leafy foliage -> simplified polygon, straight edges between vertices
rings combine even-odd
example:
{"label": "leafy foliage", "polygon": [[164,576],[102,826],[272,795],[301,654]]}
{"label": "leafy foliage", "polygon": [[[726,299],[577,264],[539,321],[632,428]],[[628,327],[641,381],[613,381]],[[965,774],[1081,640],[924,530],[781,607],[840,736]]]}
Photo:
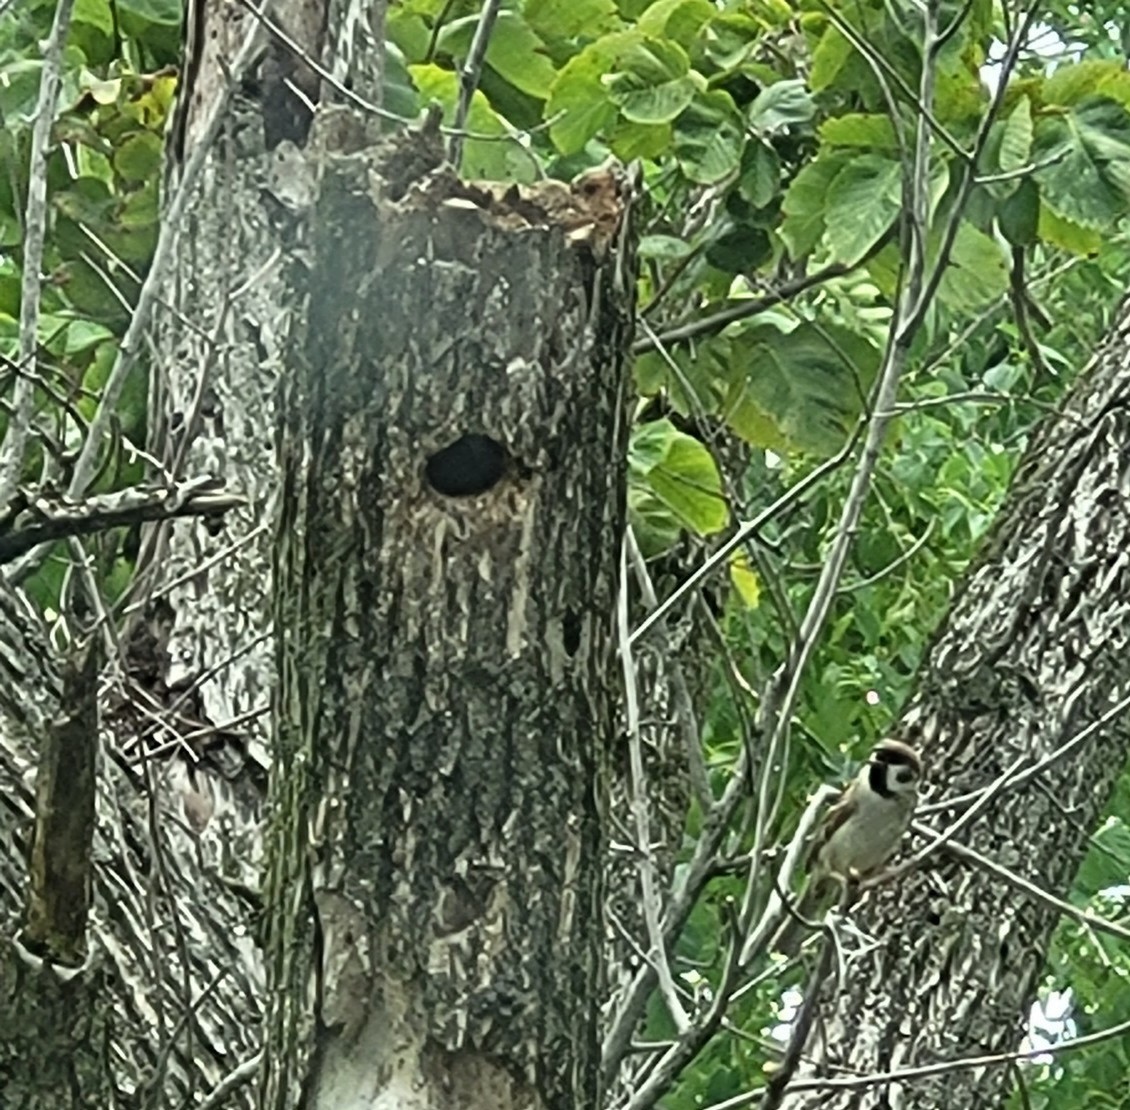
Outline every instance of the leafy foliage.
{"label": "leafy foliage", "polygon": [[[159,224],[158,204],[164,128],[175,95],[180,13],[178,4],[122,3],[113,8],[108,0],[77,0],[66,53],[63,87],[48,169],[50,227],[43,262],[46,279],[39,322],[40,370],[47,380],[37,396],[36,411],[53,422],[58,443],[72,440],[77,430],[69,411],[83,420],[92,417],[155,245]],[[48,34],[54,4],[32,1],[0,24],[0,161],[8,171],[0,179],[0,355],[16,358],[28,153],[42,65],[37,44]],[[144,447],[147,385],[140,369],[126,385],[116,414],[124,441]],[[119,488],[141,479],[142,463],[120,451],[103,466],[97,489]],[[29,461],[29,479],[37,475],[44,461],[34,454]],[[52,589],[34,589],[33,593],[51,601]],[[0,432],[7,417],[0,410]]]}

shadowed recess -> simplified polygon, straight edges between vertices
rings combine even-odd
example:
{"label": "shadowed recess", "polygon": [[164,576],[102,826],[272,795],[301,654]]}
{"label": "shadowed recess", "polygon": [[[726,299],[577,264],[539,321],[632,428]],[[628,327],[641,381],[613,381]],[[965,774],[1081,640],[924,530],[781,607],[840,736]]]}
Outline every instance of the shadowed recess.
{"label": "shadowed recess", "polygon": [[500,481],[506,470],[509,454],[504,446],[489,436],[474,433],[463,436],[429,457],[426,466],[426,477],[433,489],[442,495],[454,497],[475,495],[488,491]]}

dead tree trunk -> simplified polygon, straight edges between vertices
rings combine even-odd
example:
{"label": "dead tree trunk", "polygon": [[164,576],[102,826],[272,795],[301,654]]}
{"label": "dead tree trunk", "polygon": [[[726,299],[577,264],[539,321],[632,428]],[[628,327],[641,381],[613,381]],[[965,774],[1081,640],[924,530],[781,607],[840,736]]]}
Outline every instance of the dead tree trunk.
{"label": "dead tree trunk", "polygon": [[[309,156],[320,181],[310,213],[305,325],[286,358],[279,436],[283,484],[276,535],[275,612],[278,663],[267,900],[269,992],[263,1106],[291,1107],[300,1089],[309,1108],[398,1107],[402,1110],[563,1110],[597,1105],[608,766],[619,704],[613,621],[625,508],[624,362],[634,280],[603,233],[620,206],[614,175],[598,173],[572,192],[558,184],[520,197],[463,186],[447,171],[407,174],[405,166],[436,165],[421,136],[346,155],[319,147],[320,119]],[[594,225],[582,243],[562,230]]]}
{"label": "dead tree trunk", "polygon": [[[1130,690],[1126,661],[1130,642],[1130,455],[1130,305],[1089,370],[1083,374],[1062,413],[1044,427],[1028,449],[991,537],[932,647],[900,734],[922,743],[935,800],[997,786],[994,796],[956,840],[1060,896],[1067,890],[1130,751],[1130,722],[1121,707]],[[840,991],[826,984],[821,1044],[809,1045],[817,1063],[798,1075],[784,1106],[812,1108],[906,1106],[921,1110],[960,1110],[998,1105],[1012,1081],[1008,1067],[962,1070],[876,1085],[843,1078],[845,1067],[857,1076],[1018,1048],[1060,912],[968,862],[945,860],[877,895],[863,921],[883,941],[877,953],[856,961]],[[960,816],[964,806],[928,819],[939,831]]]}

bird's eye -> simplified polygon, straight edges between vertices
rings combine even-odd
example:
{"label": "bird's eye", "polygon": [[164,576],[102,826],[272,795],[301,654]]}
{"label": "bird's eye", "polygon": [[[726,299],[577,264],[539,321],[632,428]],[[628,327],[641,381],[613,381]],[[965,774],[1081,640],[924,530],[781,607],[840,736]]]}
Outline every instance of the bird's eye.
{"label": "bird's eye", "polygon": [[908,784],[914,781],[916,774],[911,768],[901,768],[896,773],[896,780],[901,783]]}

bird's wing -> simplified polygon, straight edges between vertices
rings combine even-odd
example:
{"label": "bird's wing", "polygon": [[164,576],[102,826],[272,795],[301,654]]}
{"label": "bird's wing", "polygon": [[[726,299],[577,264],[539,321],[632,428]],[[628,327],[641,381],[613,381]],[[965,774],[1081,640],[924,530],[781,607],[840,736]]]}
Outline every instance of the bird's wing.
{"label": "bird's wing", "polygon": [[811,876],[816,870],[817,858],[820,852],[834,835],[852,815],[857,807],[853,787],[850,785],[841,792],[836,802],[831,805],[816,832],[806,858],[806,870]]}

